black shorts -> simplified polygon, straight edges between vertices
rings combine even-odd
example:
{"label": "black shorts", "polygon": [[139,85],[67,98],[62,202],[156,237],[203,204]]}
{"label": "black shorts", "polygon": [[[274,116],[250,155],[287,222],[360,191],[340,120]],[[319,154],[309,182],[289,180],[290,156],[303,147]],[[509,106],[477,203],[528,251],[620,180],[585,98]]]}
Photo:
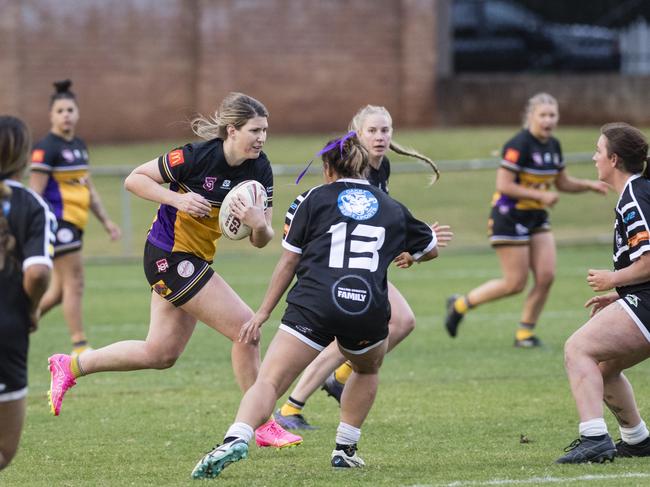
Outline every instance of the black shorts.
{"label": "black shorts", "polygon": [[496,206],[492,208],[488,225],[488,235],[492,246],[513,245],[529,245],[532,234],[550,231],[550,225],[547,210],[519,210],[505,206]]}
{"label": "black shorts", "polygon": [[336,330],[324,323],[318,323],[318,319],[305,308],[288,303],[287,308],[282,319],[280,329],[293,335],[316,350],[321,351],[336,339],[341,347],[353,354],[362,354],[382,343],[388,337],[388,317],[384,323],[373,321],[372,327],[356,326],[360,323],[352,318],[345,327],[347,331],[341,331],[340,325]]}
{"label": "black shorts", "polygon": [[0,402],[12,401],[20,399],[26,396],[27,392],[27,359],[29,340],[28,323],[10,323],[0,318]]}
{"label": "black shorts", "polygon": [[633,320],[648,341],[650,342],[650,290],[641,290],[633,293],[629,293],[617,300],[617,301]]}
{"label": "black shorts", "polygon": [[57,230],[55,234],[54,253],[54,258],[64,255],[68,253],[80,250],[82,246],[83,231],[75,225],[63,220],[57,220]]}
{"label": "black shorts", "polygon": [[177,307],[183,305],[196,295],[207,283],[214,273],[209,263],[194,255],[181,252],[167,252],[146,241],[143,263],[145,275],[153,291]]}

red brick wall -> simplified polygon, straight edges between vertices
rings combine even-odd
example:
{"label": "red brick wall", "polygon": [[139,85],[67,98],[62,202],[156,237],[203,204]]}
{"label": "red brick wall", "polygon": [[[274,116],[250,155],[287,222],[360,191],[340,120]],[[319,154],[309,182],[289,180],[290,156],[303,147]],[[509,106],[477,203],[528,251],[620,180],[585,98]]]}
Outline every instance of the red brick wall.
{"label": "red brick wall", "polygon": [[272,131],[342,131],[357,108],[367,103],[385,105],[392,112],[396,124],[430,125],[434,119],[437,3],[447,0],[19,0],[0,0],[0,79],[0,112],[19,114],[31,124],[37,137],[48,131],[48,102],[52,81],[68,77],[73,79],[81,110],[80,135],[89,140],[114,141],[187,136],[186,120],[194,112],[211,113],[228,91],[238,90],[259,98],[270,110]]}

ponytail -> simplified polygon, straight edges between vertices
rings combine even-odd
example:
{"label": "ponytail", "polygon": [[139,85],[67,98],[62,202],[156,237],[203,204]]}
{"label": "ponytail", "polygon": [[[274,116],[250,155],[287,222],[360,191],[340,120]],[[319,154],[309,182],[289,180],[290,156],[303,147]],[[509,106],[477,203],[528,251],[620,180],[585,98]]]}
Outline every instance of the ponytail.
{"label": "ponytail", "polygon": [[76,96],[70,89],[72,82],[69,78],[64,80],[52,82],[56,91],[50,96],[50,109],[57,100],[64,99],[68,99],[73,100],[76,104]]}
{"label": "ponytail", "polygon": [[435,162],[426,156],[423,155],[413,149],[404,147],[391,139],[390,149],[400,155],[405,155],[410,157],[415,158],[429,165],[434,173],[431,180],[430,184],[433,184],[439,180],[440,176],[440,172]]}
{"label": "ponytail", "polygon": [[10,229],[7,217],[10,208],[9,199],[11,195],[11,189],[4,181],[0,181],[0,271],[4,270],[8,259],[12,254],[15,248],[16,240]]}

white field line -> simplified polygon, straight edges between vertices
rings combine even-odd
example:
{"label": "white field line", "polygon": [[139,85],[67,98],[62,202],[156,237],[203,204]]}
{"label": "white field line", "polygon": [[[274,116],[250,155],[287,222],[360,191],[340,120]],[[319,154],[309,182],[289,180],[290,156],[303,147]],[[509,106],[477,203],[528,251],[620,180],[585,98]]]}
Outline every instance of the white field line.
{"label": "white field line", "polygon": [[555,477],[551,476],[537,477],[526,479],[495,479],[483,481],[456,481],[448,483],[432,484],[418,484],[407,487],[469,487],[490,486],[513,485],[566,483],[592,481],[615,480],[639,478],[650,478],[650,473],[639,473],[629,472],[631,473],[613,474],[589,475],[585,475],[577,477]]}

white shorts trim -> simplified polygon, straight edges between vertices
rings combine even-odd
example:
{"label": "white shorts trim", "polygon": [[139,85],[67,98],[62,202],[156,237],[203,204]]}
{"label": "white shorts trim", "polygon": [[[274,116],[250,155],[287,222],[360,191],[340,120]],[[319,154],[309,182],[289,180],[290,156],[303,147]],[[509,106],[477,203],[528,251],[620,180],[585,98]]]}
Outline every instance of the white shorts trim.
{"label": "white shorts trim", "polygon": [[311,340],[294,329],[284,324],[279,325],[279,329],[288,333],[294,336],[307,345],[316,350],[320,352],[326,348]]}
{"label": "white shorts trim", "polygon": [[383,343],[386,339],[383,339],[363,349],[359,350],[350,350],[346,348],[341,346],[339,342],[339,348],[346,351],[348,353],[355,355],[361,355],[378,346]]}
{"label": "white shorts trim", "polygon": [[623,308],[632,319],[644,336],[649,343],[650,341],[650,332],[640,320],[625,301],[623,298],[619,298],[616,302],[620,304],[622,308]]}
{"label": "white shorts trim", "polygon": [[6,393],[0,393],[0,402],[7,402],[21,399],[27,396],[28,390],[27,386],[24,388],[19,390]]}

